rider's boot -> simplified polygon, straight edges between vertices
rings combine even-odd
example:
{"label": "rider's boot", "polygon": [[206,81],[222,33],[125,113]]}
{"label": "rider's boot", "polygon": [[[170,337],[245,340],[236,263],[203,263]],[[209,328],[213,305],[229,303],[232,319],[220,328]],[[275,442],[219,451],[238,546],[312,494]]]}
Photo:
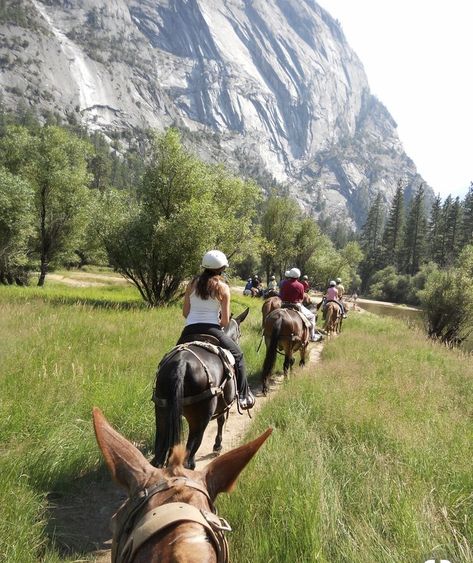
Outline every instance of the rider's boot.
{"label": "rider's boot", "polygon": [[244,396],[240,395],[238,399],[240,408],[243,410],[247,410],[253,408],[255,404],[255,398],[250,389],[248,387],[248,390],[246,396]]}

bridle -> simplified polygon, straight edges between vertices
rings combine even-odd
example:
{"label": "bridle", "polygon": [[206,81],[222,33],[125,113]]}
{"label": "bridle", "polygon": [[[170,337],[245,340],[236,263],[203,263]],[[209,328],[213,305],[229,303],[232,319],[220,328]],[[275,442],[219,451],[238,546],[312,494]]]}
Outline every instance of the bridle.
{"label": "bridle", "polygon": [[[114,516],[112,522],[114,532],[112,550],[112,563],[130,563],[141,546],[154,535],[170,526],[186,522],[194,522],[202,525],[208,534],[217,554],[217,563],[228,563],[228,544],[224,535],[224,531],[231,531],[231,528],[225,519],[219,517],[207,490],[200,484],[184,476],[179,476],[161,480],[149,488],[143,488],[125,502]],[[193,488],[204,494],[208,500],[211,511],[201,510],[190,504],[181,502],[175,502],[167,503],[151,509],[147,509],[147,505],[152,497],[159,492],[171,489],[179,486]]]}

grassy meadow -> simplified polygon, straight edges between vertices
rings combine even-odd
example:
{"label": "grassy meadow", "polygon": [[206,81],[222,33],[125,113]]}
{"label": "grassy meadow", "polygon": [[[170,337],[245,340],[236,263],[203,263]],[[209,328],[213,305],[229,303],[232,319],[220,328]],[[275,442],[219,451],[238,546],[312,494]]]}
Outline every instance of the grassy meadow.
{"label": "grassy meadow", "polygon": [[[274,433],[244,473],[235,492],[218,500],[219,509],[235,529],[229,537],[233,563],[254,562],[420,562],[436,557],[459,563],[472,561],[473,442],[472,437],[472,358],[434,345],[399,321],[359,314],[349,316],[342,336],[326,344],[321,364],[298,372],[255,418],[251,437],[272,425]],[[20,563],[94,560],[91,552],[66,549],[51,531],[48,503],[52,493],[66,496],[80,481],[86,504],[94,503],[93,483],[109,481],[96,445],[91,423],[91,407],[100,406],[113,425],[150,455],[155,432],[151,394],[156,364],[177,339],[183,324],[179,304],[157,310],[145,308],[133,287],[121,285],[75,288],[49,282],[44,289],[0,287],[0,474],[0,506],[0,560]],[[249,305],[253,311],[243,325],[243,344],[251,382],[258,378],[263,356],[255,354],[259,336],[261,301],[235,295],[232,309],[236,315]]]}

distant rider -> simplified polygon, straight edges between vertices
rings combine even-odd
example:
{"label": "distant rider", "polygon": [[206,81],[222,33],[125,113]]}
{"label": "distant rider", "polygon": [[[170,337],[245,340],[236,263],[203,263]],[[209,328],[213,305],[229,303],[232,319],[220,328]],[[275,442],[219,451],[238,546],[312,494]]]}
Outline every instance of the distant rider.
{"label": "distant rider", "polygon": [[286,273],[288,279],[280,286],[280,297],[283,303],[283,304],[296,305],[300,311],[311,323],[310,341],[315,342],[320,338],[315,334],[315,316],[312,312],[302,305],[302,302],[304,298],[304,287],[299,280],[301,273],[298,268],[293,268]]}
{"label": "distant rider", "polygon": [[347,318],[345,306],[343,299],[344,293],[345,293],[345,289],[343,285],[342,284],[342,279],[338,276],[335,281],[336,281],[336,286],[338,293],[338,297],[340,305],[342,309],[342,314],[343,318]]}

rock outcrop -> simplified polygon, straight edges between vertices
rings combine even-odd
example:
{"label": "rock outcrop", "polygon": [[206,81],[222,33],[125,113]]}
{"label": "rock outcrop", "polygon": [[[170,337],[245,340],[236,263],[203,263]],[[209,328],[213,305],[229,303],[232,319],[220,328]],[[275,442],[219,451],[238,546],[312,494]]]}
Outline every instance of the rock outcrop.
{"label": "rock outcrop", "polygon": [[107,131],[120,129],[177,126],[187,131],[197,150],[208,158],[225,158],[228,164],[244,173],[285,183],[307,211],[333,213],[350,224],[361,224],[369,201],[379,189],[389,202],[400,178],[410,189],[421,181],[413,162],[406,156],[396,131],[396,124],[382,104],[371,95],[362,63],[348,45],[339,24],[313,0],[111,0],[105,3],[94,0],[9,0],[1,15],[0,84],[5,105],[15,108],[21,98],[32,107],[84,122],[89,128]]}

